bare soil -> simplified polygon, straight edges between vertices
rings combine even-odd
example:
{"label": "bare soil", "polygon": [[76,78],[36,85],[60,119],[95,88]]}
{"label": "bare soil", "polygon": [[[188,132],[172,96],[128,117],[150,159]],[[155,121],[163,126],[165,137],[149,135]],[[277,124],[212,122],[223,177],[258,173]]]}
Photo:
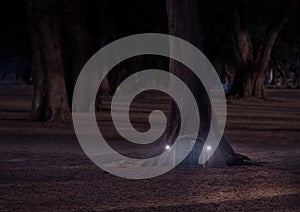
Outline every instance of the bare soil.
{"label": "bare soil", "polygon": [[[228,114],[225,134],[236,151],[264,164],[257,166],[238,166],[223,168],[177,168],[161,176],[145,180],[129,180],[117,177],[105,172],[92,163],[84,153],[78,143],[71,124],[67,125],[56,125],[49,123],[35,123],[27,121],[32,92],[30,87],[0,87],[0,211],[300,211],[300,90],[268,90],[271,100],[229,100],[228,105]],[[105,132],[110,138],[114,138],[107,124]],[[96,116],[105,117],[106,112],[104,111]]]}

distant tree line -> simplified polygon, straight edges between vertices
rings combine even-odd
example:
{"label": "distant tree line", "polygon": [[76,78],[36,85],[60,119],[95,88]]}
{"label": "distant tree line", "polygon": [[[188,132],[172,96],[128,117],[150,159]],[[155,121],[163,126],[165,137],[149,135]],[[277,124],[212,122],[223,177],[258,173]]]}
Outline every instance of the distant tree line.
{"label": "distant tree line", "polygon": [[[33,57],[34,61],[34,98],[31,113],[31,120],[59,120],[66,121],[70,116],[70,106],[72,94],[76,80],[83,66],[92,55],[99,49],[110,42],[122,37],[132,34],[150,32],[169,33],[168,22],[168,16],[165,1],[157,0],[131,1],[99,0],[26,0],[29,27],[31,32]],[[195,29],[200,28],[199,39],[201,43],[201,49],[216,67],[223,81],[232,83],[228,92],[228,96],[267,98],[264,87],[266,73],[271,69],[283,69],[283,63],[291,68],[296,69],[299,58],[300,40],[298,23],[300,22],[299,7],[296,0],[253,1],[241,0],[221,1],[213,0],[211,1],[197,1],[199,24],[191,26]],[[145,57],[141,56],[121,63],[110,72],[100,86],[99,95],[111,95],[121,81],[132,73],[146,67],[169,69],[169,59],[151,56]]]}

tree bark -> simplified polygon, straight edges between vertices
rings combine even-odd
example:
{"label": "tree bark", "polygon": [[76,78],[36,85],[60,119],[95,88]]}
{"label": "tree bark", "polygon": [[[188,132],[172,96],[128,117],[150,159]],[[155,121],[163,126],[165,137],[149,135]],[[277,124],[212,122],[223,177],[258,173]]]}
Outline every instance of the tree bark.
{"label": "tree bark", "polygon": [[[211,122],[211,107],[209,99],[204,87],[196,78],[189,69],[182,64],[173,60],[170,60],[169,71],[180,78],[189,88],[193,94],[197,102],[200,114],[190,114],[188,109],[189,107],[189,102],[183,100],[186,104],[186,109],[181,116],[187,117],[187,120],[180,120],[180,113],[175,102],[171,100],[165,138],[169,143],[173,143],[175,140],[179,131],[181,122],[189,123],[189,122],[193,123],[192,119],[199,118],[200,120],[200,130],[198,138],[202,140],[205,140],[209,131]],[[177,0],[167,0],[167,9],[169,34],[183,39],[201,49],[201,40],[200,23],[198,13],[198,0],[192,0],[187,1]],[[245,159],[245,157],[241,157],[235,153],[225,138],[223,137],[216,152],[214,154],[208,163],[214,165],[225,165],[224,162],[228,165],[236,164],[239,159]],[[170,51],[175,51],[175,45],[170,44]],[[201,149],[193,149],[193,151],[201,151]],[[191,164],[195,164],[195,161],[190,161]]]}
{"label": "tree bark", "polygon": [[35,74],[36,76],[34,90],[34,97],[30,116],[31,120],[40,121],[46,120],[53,121],[58,121],[67,122],[70,116],[70,113],[65,83],[63,63],[61,55],[59,20],[57,9],[53,0],[45,1],[32,0],[28,2],[28,9],[30,22],[32,27],[33,47],[35,62]]}
{"label": "tree bark", "polygon": [[46,97],[46,90],[45,92],[46,86],[44,81],[45,75],[44,77],[42,58],[42,53],[39,47],[39,42],[40,44],[39,38],[38,36],[34,36],[35,30],[37,26],[35,24],[33,20],[35,18],[31,16],[30,19],[32,20],[30,28],[33,29],[31,38],[32,38],[33,56],[35,66],[34,67],[35,71],[34,78],[34,94],[31,109],[30,116],[30,120],[35,121],[45,120],[46,119],[45,115],[46,115],[45,107]]}
{"label": "tree bark", "polygon": [[62,30],[65,35],[64,39],[67,44],[66,51],[64,55],[68,55],[68,59],[63,58],[66,62],[65,65],[66,69],[65,74],[68,93],[68,97],[72,97],[73,92],[77,78],[80,72],[87,60],[91,57],[93,53],[92,48],[91,39],[86,26],[86,20],[84,6],[82,1],[80,0],[73,1],[69,0],[61,0],[60,3],[64,11],[62,17]]}

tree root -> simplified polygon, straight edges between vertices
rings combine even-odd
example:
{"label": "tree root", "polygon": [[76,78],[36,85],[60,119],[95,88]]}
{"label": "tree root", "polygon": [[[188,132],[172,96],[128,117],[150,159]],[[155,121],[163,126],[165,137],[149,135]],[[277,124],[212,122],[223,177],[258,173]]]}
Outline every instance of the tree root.
{"label": "tree root", "polygon": [[226,165],[229,166],[233,166],[250,165],[261,166],[261,165],[266,163],[264,162],[260,162],[252,160],[246,156],[236,153],[235,152],[235,156],[234,154],[230,159],[231,160],[226,160]]}

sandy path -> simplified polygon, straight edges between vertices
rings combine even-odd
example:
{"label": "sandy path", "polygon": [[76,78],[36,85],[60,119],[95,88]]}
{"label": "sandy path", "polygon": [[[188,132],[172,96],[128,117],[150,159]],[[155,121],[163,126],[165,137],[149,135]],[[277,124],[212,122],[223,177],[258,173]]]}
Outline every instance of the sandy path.
{"label": "sandy path", "polygon": [[146,180],[128,180],[116,177],[106,173],[93,164],[84,154],[76,140],[71,126],[65,125],[57,127],[47,124],[31,123],[27,122],[27,112],[30,106],[30,92],[29,88],[19,89],[12,88],[0,91],[0,211],[67,211],[71,210],[82,211],[108,211],[112,210],[145,211],[198,211],[202,210],[207,211],[241,210],[250,211],[300,211],[300,142],[300,91],[272,91],[270,95],[279,97],[277,101],[243,101],[231,100],[228,105],[228,119],[225,134],[238,152],[246,155],[256,160],[267,162],[261,166],[245,166],[222,168],[199,169],[191,168],[178,168],[158,177]]}

